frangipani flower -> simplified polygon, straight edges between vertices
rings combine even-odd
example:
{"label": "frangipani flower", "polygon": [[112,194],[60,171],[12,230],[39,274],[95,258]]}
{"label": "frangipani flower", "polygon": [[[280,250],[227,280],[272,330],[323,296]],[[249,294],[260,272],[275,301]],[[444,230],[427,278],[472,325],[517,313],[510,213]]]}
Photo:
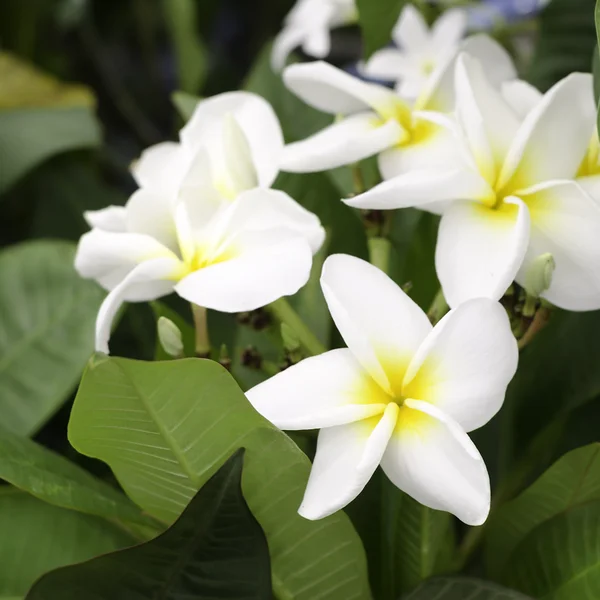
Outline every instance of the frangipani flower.
{"label": "frangipani flower", "polygon": [[124,207],[113,207],[85,215],[93,229],[80,239],[75,264],[82,277],[95,279],[110,292],[99,312],[96,329],[96,349],[107,353],[111,322],[122,301],[151,301],[174,291],[194,304],[225,312],[252,311],[283,296],[295,293],[308,279],[313,256],[324,240],[324,231],[317,217],[304,209],[285,193],[256,186],[270,184],[277,173],[276,156],[272,152],[280,135],[278,122],[270,119],[273,109],[255,96],[228,94],[202,103],[181,135],[182,144],[164,144],[147,150],[133,172],[141,186]]}
{"label": "frangipani flower", "polygon": [[359,259],[345,255],[333,255],[325,261],[321,282],[329,310],[348,347],[306,359],[250,390],[246,395],[255,408],[278,427],[287,430],[320,428],[317,451],[300,513],[308,519],[320,519],[344,507],[359,494],[380,464],[391,481],[406,493],[430,508],[449,511],[469,525],[481,525],[488,515],[490,503],[490,483],[483,460],[466,432],[481,427],[497,413],[503,402],[506,388],[517,368],[518,352],[505,310],[499,304],[488,299],[475,299],[450,312],[433,328],[424,312],[383,272]]}
{"label": "frangipani flower", "polygon": [[[287,86],[305,102],[319,110],[344,117],[308,139],[286,146],[281,164],[281,170],[295,172],[321,171],[349,164],[377,154],[382,176],[386,179],[424,165],[447,164],[449,156],[456,156],[454,138],[444,127],[439,126],[432,111],[447,112],[454,108],[453,79],[453,59],[432,75],[426,88],[413,107],[387,87],[365,82],[323,62],[290,65],[284,72],[284,80]],[[495,42],[486,36],[475,36],[464,42],[464,47],[470,52],[483,57],[499,83],[516,76],[510,56]]]}
{"label": "frangipani flower", "polygon": [[274,41],[271,58],[272,68],[278,72],[283,68],[289,55],[294,48],[301,46],[306,54],[318,58],[324,58],[330,53],[330,30],[342,26],[349,25],[357,21],[358,14],[354,0],[299,0],[286,17],[283,28]]}
{"label": "frangipani flower", "polygon": [[453,201],[444,211],[440,225],[436,254],[436,268],[447,302],[453,307],[470,298],[483,296],[498,300],[513,280],[522,283],[532,261],[542,254],[551,253],[556,264],[550,288],[541,295],[555,305],[570,310],[588,310],[600,308],[600,208],[575,179],[584,161],[596,118],[591,77],[583,74],[572,74],[554,86],[522,119],[513,108],[518,97],[525,103],[532,90],[519,84],[504,94],[512,94],[511,105],[487,80],[479,62],[463,54],[456,67],[457,114],[458,126],[448,120],[445,125],[457,135],[456,153],[463,150],[466,160],[463,167],[420,169],[385,182],[369,191],[345,202],[355,207],[389,209],[413,206],[426,209],[429,202]]}
{"label": "frangipani flower", "polygon": [[411,4],[407,4],[402,11],[398,21],[392,32],[392,39],[399,48],[386,48],[375,53],[362,68],[366,76],[397,82],[396,90],[402,97],[413,100],[417,99],[432,75],[437,70],[444,69],[446,65],[458,52],[460,43],[465,34],[467,17],[466,12],[461,9],[446,10],[430,29],[419,11]]}

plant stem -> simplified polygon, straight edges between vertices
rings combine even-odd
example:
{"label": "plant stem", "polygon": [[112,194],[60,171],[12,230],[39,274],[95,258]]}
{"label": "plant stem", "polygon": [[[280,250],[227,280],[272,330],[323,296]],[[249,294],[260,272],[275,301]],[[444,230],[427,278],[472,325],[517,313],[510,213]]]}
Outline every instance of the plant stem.
{"label": "plant stem", "polygon": [[531,324],[519,341],[518,346],[520,350],[526,347],[548,323],[551,313],[550,309],[542,306],[535,314],[534,318]]}
{"label": "plant stem", "polygon": [[307,326],[290,304],[285,298],[280,298],[267,307],[273,315],[280,323],[284,323],[294,331],[301,345],[310,356],[321,354],[327,350],[314,334]]}
{"label": "plant stem", "polygon": [[381,237],[370,237],[368,241],[369,257],[371,264],[377,267],[385,273],[389,272],[390,253],[391,249],[391,243],[388,239]]}
{"label": "plant stem", "polygon": [[354,194],[359,195],[366,191],[366,187],[360,163],[356,163],[351,166],[353,183],[354,190]]}
{"label": "plant stem", "polygon": [[194,304],[192,304],[192,310],[195,329],[195,346],[196,356],[200,358],[209,358],[211,347],[208,329],[207,318],[207,309]]}
{"label": "plant stem", "polygon": [[449,311],[449,307],[446,301],[441,288],[440,288],[435,297],[427,313],[430,320],[434,325]]}

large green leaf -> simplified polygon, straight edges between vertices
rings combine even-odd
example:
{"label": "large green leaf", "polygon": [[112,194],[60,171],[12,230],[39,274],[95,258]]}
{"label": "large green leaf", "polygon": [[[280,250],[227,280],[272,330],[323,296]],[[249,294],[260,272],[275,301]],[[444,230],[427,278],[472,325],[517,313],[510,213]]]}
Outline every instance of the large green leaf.
{"label": "large green leaf", "polygon": [[568,453],[558,461],[531,486],[517,498],[503,506],[490,520],[486,540],[486,560],[489,574],[497,579],[506,579],[506,566],[519,544],[537,527],[546,521],[578,505],[592,501],[600,501],[600,444],[593,444]]}
{"label": "large green leaf", "polygon": [[507,566],[505,578],[507,584],[542,600],[597,600],[600,596],[600,500],[580,505],[558,515],[535,528],[517,548]]}
{"label": "large green leaf", "polygon": [[356,0],[359,16],[359,23],[362,30],[366,57],[370,57],[373,53],[389,43],[391,39],[392,30],[397,21],[403,7],[407,0]]}
{"label": "large green leaf", "polygon": [[464,578],[439,578],[427,582],[403,600],[532,600],[518,592],[507,589],[490,582]]}
{"label": "large green leaf", "polygon": [[20,489],[50,504],[92,515],[145,525],[152,524],[125,495],[90,474],[65,458],[28,439],[0,429],[0,478]]}
{"label": "large green leaf", "polygon": [[82,381],[73,409],[69,431],[70,440],[79,451],[107,462],[130,497],[151,514],[169,524],[176,519],[196,492],[236,448],[242,446],[247,449],[243,488],[249,506],[266,533],[271,553],[274,591],[277,597],[310,600],[320,597],[348,600],[369,598],[365,558],[360,540],[343,512],[317,522],[306,521],[297,514],[311,464],[293,442],[254,411],[228,372],[215,361],[195,359],[150,363],[97,356],[91,361]]}
{"label": "large green leaf", "polygon": [[135,540],[115,526],[102,519],[50,505],[19,491],[7,490],[0,493],[0,530],[1,534],[0,553],[0,596],[24,594],[39,576],[56,568],[89,559],[95,556],[131,545]]}
{"label": "large green leaf", "polygon": [[527,78],[540,89],[545,90],[563,77],[574,71],[591,72],[593,51],[596,43],[596,34],[594,26],[594,12],[595,0],[552,0],[539,16],[539,35],[534,56]]}
{"label": "large green leaf", "polygon": [[271,580],[268,548],[264,534],[245,503],[241,488],[243,452],[239,450],[204,486],[191,501],[181,516],[164,534],[145,544],[96,558],[86,563],[61,569],[48,574],[35,584],[27,596],[27,600],[78,600],[89,595],[98,600],[182,600],[192,598],[202,598],[240,600],[271,600]]}
{"label": "large green leaf", "polygon": [[0,53],[0,170],[0,194],[4,192],[27,172],[51,156],[70,150],[100,145],[100,129],[93,111],[95,102],[92,94],[85,87],[65,85],[15,57],[5,53]]}
{"label": "large green leaf", "polygon": [[3,426],[14,433],[28,435],[36,431],[54,412],[74,388],[93,349],[93,333],[96,314],[104,294],[95,283],[81,279],[73,269],[74,245],[64,242],[39,241],[23,243],[3,251],[0,255],[0,410]]}

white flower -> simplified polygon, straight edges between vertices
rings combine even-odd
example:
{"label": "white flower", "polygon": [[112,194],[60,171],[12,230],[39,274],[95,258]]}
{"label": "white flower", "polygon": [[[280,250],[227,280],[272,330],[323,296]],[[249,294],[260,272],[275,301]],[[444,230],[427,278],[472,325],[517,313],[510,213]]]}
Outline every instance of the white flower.
{"label": "white flower", "polygon": [[467,14],[463,9],[452,9],[445,11],[430,29],[419,11],[411,4],[406,4],[392,32],[392,37],[398,48],[386,48],[375,53],[364,66],[363,71],[367,76],[397,82],[396,89],[401,96],[415,101],[425,87],[430,77],[436,70],[443,69],[446,65],[459,51],[460,43],[466,32]]}
{"label": "white flower", "polygon": [[301,46],[306,54],[318,58],[324,58],[330,53],[330,29],[355,23],[358,15],[354,0],[299,0],[286,17],[283,28],[274,41],[271,58],[272,68],[277,71],[283,68],[289,55],[294,48]]}
{"label": "white flower", "polygon": [[466,432],[481,427],[495,415],[503,403],[506,387],[517,369],[518,351],[504,308],[489,299],[475,299],[450,312],[433,329],[425,313],[383,272],[358,258],[336,254],[325,261],[321,283],[330,312],[348,348],[330,351],[303,361],[250,390],[247,398],[262,415],[284,430],[320,428],[317,451],[300,514],[310,519],[322,518],[344,507],[360,493],[379,464],[394,484],[427,507],[451,512],[469,525],[480,525],[487,517],[490,504],[490,484],[484,462]]}
{"label": "white flower", "polygon": [[283,192],[260,187],[270,185],[277,173],[277,152],[281,147],[281,131],[271,108],[264,100],[249,94],[226,94],[201,103],[191,121],[181,133],[182,144],[162,144],[147,151],[133,171],[141,187],[130,199],[125,207],[112,207],[85,215],[93,229],[80,240],[75,263],[82,277],[95,279],[110,292],[99,312],[96,329],[96,349],[106,353],[112,320],[122,302],[152,300],[174,291],[194,304],[225,312],[254,310],[283,296],[295,293],[308,279],[313,255],[323,242],[324,232],[317,217],[304,209]]}
{"label": "white flower", "polygon": [[[453,59],[445,65],[434,73],[416,103],[412,106],[387,87],[365,82],[323,62],[316,62],[289,66],[284,72],[284,80],[287,86],[304,101],[319,110],[345,117],[308,139],[286,146],[281,164],[281,170],[295,172],[323,171],[377,155],[382,176],[387,179],[424,165],[447,164],[449,155],[460,159],[453,150],[456,144],[450,132],[437,123],[437,112],[448,112],[454,107],[453,79]],[[509,55],[492,39],[484,35],[472,37],[465,42],[465,48],[479,56],[484,56],[498,83],[515,77],[515,70]]]}
{"label": "white flower", "polygon": [[[455,154],[461,152],[465,155],[465,166],[416,170],[389,180],[362,195],[346,201],[354,207],[388,209],[415,206],[426,209],[429,202],[453,201],[442,215],[436,253],[436,268],[447,302],[453,307],[470,298],[483,296],[498,300],[513,280],[523,285],[530,263],[542,254],[551,253],[557,265],[550,286],[541,296],[556,305],[569,310],[592,310],[600,307],[600,207],[584,189],[579,178],[596,118],[591,75],[573,73],[552,88],[531,108],[533,96],[531,88],[518,83],[504,90],[511,104],[487,80],[479,62],[463,54],[456,67],[457,125],[446,123],[456,136]],[[520,111],[511,108],[520,104]]]}

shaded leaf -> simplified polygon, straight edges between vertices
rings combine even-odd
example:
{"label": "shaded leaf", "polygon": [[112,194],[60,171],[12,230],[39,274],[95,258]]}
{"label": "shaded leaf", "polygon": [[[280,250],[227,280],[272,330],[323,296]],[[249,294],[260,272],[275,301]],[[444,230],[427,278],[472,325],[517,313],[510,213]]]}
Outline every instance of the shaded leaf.
{"label": "shaded leaf", "polygon": [[518,592],[507,589],[490,582],[464,578],[439,578],[426,582],[414,592],[406,596],[404,600],[532,600]]}
{"label": "shaded leaf", "polygon": [[403,7],[406,3],[406,0],[356,0],[359,16],[359,24],[362,30],[363,38],[365,47],[364,52],[366,58],[368,58],[375,52],[390,42],[392,30],[396,23]]}
{"label": "shaded leaf", "polygon": [[187,122],[192,116],[199,102],[202,101],[200,97],[181,91],[176,91],[171,96],[173,103],[184,122]]}
{"label": "shaded leaf", "polygon": [[369,599],[365,559],[361,542],[343,512],[313,523],[297,515],[310,469],[310,462],[291,440],[256,413],[225,369],[214,361],[193,359],[154,363],[146,363],[97,355],[92,359],[84,376],[73,408],[69,432],[70,441],[80,452],[107,462],[130,497],[152,515],[169,524],[176,519],[196,492],[236,448],[244,446],[247,450],[243,487],[248,504],[267,535],[271,554],[274,592],[278,597],[313,600],[321,595],[333,600]]}
{"label": "shaded leaf", "polygon": [[152,598],[164,600],[182,600],[186,598],[201,598],[241,600],[270,600],[272,596],[268,548],[264,534],[245,503],[241,489],[243,451],[237,451],[204,486],[191,501],[180,517],[165,533],[145,544],[96,558],[83,564],[64,568],[48,574],[35,584],[27,596],[27,600],[51,600],[55,598],[79,600],[90,592],[98,600],[144,600]]}
{"label": "shaded leaf", "polygon": [[32,434],[52,415],[74,388],[93,349],[95,318],[104,294],[95,283],[81,279],[73,267],[75,249],[71,243],[54,241],[25,242],[0,252],[0,410],[3,427],[22,436]]}
{"label": "shaded leaf", "polygon": [[547,470],[537,481],[517,498],[501,507],[492,517],[487,525],[486,548],[486,561],[489,574],[496,579],[506,578],[506,565],[521,542],[537,527],[546,521],[578,505],[592,501],[600,501],[600,444],[593,444],[568,453]]}
{"label": "shaded leaf", "polygon": [[0,494],[0,529],[2,536],[0,547],[0,595],[24,594],[38,577],[49,571],[67,565],[86,560],[98,555],[131,545],[135,540],[115,526],[102,519],[50,505],[20,491],[8,490]]}

